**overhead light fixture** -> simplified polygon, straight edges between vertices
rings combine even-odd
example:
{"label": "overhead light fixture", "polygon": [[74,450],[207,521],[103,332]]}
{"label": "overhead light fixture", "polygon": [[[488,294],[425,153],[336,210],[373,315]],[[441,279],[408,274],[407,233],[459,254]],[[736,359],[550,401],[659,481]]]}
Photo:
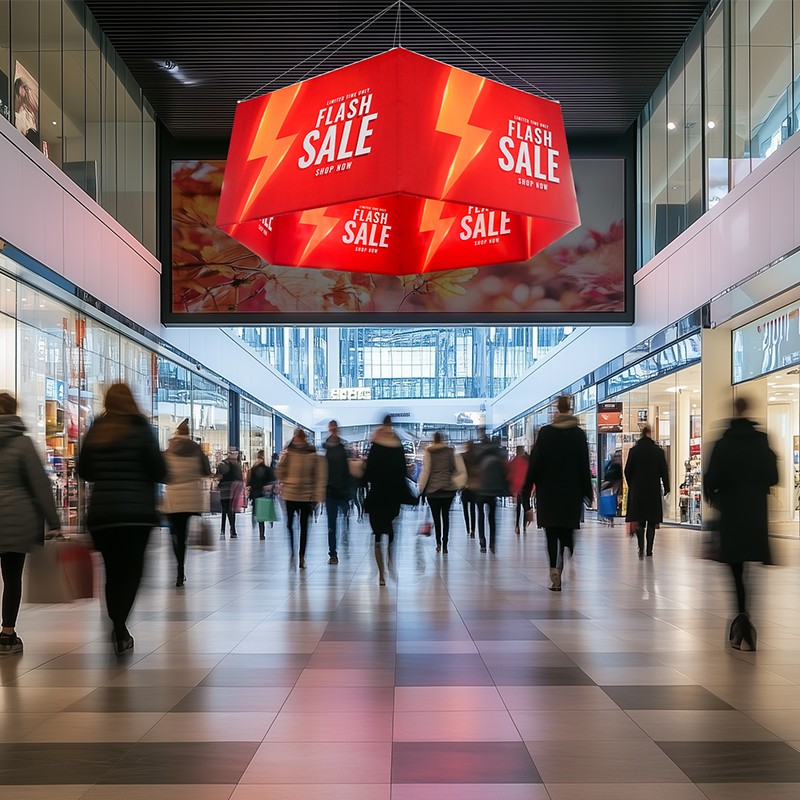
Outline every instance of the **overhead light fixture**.
{"label": "overhead light fixture", "polygon": [[669,130],[673,130],[676,128],[676,124],[675,123],[670,121],[670,122],[667,123],[667,129]]}
{"label": "overhead light fixture", "polygon": [[709,120],[707,123],[707,127],[710,129],[714,129],[716,126],[716,122],[713,120]]}
{"label": "overhead light fixture", "polygon": [[54,120],[53,122],[52,120],[52,124],[53,126],[57,126],[58,124],[58,122]]}

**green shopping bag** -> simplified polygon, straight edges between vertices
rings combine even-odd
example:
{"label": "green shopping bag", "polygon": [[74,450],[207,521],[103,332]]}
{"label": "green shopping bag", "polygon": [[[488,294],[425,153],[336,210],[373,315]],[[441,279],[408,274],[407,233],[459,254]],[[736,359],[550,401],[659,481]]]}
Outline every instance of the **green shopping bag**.
{"label": "green shopping bag", "polygon": [[267,497],[260,497],[255,499],[254,517],[257,522],[277,522],[278,518],[275,507],[274,499]]}

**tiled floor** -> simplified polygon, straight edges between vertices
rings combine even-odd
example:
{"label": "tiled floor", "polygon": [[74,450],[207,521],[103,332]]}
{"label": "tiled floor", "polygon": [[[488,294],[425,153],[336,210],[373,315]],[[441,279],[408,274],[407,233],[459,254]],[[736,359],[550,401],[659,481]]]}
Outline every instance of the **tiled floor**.
{"label": "tiled floor", "polygon": [[655,558],[640,561],[622,529],[588,523],[578,540],[576,557],[565,569],[563,593],[548,592],[542,532],[514,536],[510,509],[501,509],[498,552],[485,554],[465,535],[459,508],[455,508],[449,555],[435,554],[433,540],[415,536],[422,511],[406,510],[388,565],[388,586],[380,589],[367,524],[353,522],[336,567],[327,565],[324,516],[312,528],[305,572],[291,565],[284,531],[278,524],[261,543],[241,516],[239,540],[224,540],[214,552],[191,552],[185,589],[174,589],[171,552],[165,534],[155,533],[145,583],[134,613],[135,653],[120,661],[110,654],[105,622],[98,599],[60,606],[24,606],[20,622],[25,655],[0,657],[0,783],[3,799],[308,800],[641,800],[774,800],[800,797],[800,563],[797,541],[775,540],[785,566],[752,569],[753,617],[759,633],[759,652],[739,653],[725,647],[732,600],[726,568],[696,558],[696,532],[664,528],[658,535]]}

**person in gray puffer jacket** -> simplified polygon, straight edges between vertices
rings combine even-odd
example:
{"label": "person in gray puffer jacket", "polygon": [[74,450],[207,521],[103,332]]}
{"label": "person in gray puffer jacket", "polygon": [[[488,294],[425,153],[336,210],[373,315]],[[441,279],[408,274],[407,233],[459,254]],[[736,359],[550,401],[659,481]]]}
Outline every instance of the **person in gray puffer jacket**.
{"label": "person in gray puffer jacket", "polygon": [[0,393],[0,505],[3,509],[4,517],[0,532],[0,562],[3,580],[2,611],[2,631],[0,635],[0,654],[14,654],[23,652],[23,641],[16,635],[15,628],[21,602],[23,569],[27,553],[44,543],[45,522],[50,530],[58,530],[61,524],[53,497],[52,487],[31,439],[25,435],[25,427],[17,412],[17,401],[10,393]]}

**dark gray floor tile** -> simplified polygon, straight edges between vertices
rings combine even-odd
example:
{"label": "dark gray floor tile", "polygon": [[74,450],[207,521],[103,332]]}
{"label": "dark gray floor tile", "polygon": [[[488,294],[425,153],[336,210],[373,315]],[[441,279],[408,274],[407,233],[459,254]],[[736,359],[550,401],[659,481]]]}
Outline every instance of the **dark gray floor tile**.
{"label": "dark gray floor tile", "polygon": [[215,668],[220,669],[230,668],[237,669],[305,668],[309,660],[311,654],[303,653],[278,653],[260,654],[235,653],[225,656]]}
{"label": "dark gray floor tile", "polygon": [[478,641],[521,640],[528,640],[547,641],[547,636],[527,621],[474,621],[467,624],[468,630],[473,639]]}
{"label": "dark gray floor tile", "polygon": [[97,782],[105,784],[234,784],[238,782],[259,746],[257,742],[182,742],[178,743],[137,743]]}
{"label": "dark gray floor tile", "polygon": [[183,699],[175,705],[172,711],[176,713],[191,712],[277,712],[287,696],[292,686],[280,687],[265,687],[245,686],[239,687],[217,686],[200,686],[189,691]]}
{"label": "dark gray floor tile", "polygon": [[218,667],[211,671],[197,686],[203,687],[207,686],[238,687],[281,687],[294,685],[303,671],[302,667],[268,668],[263,669],[255,668],[224,668]]}
{"label": "dark gray floor tile", "polygon": [[191,687],[152,686],[112,687],[106,686],[96,689],[67,708],[65,712],[97,712],[108,713],[131,712],[167,712],[173,709],[190,690]]}
{"label": "dark gray floor tile", "polygon": [[469,742],[465,743],[435,742],[394,742],[392,756],[392,783],[451,784],[477,783],[484,784],[511,783],[542,783],[526,746],[520,742]]}
{"label": "dark gray floor tile", "polygon": [[546,620],[555,619],[559,620],[570,619],[588,619],[588,616],[578,611],[570,609],[534,609],[522,612],[527,619],[536,620]]}
{"label": "dark gray floor tile", "polygon": [[701,686],[691,685],[663,685],[647,686],[635,685],[627,686],[616,685],[601,687],[623,710],[733,710],[732,706],[726,703],[718,697]]}
{"label": "dark gray floor tile", "polygon": [[400,687],[421,686],[489,686],[495,684],[487,668],[457,667],[447,669],[421,670],[406,668],[396,670],[395,679],[395,685]]}
{"label": "dark gray floor tile", "polygon": [[457,669],[472,668],[485,669],[485,664],[481,656],[476,653],[398,653],[397,658],[397,670],[403,670],[407,669],[428,672],[445,671]]}
{"label": "dark gray floor tile", "polygon": [[586,666],[590,665],[594,667],[616,667],[649,666],[663,667],[664,663],[656,654],[633,652],[590,653],[583,652],[575,654],[575,660]]}
{"label": "dark gray floor tile", "polygon": [[[131,748],[131,744],[75,743],[41,744],[0,744],[0,786],[24,785],[95,784],[115,766]],[[11,800],[11,796],[0,788],[0,795]]]}
{"label": "dark gray floor tile", "polygon": [[514,666],[498,666],[489,668],[490,675],[497,686],[580,686],[595,685],[594,681],[584,672],[576,667]]}
{"label": "dark gray floor tile", "polygon": [[659,746],[694,783],[787,783],[800,782],[800,752],[783,742],[716,742],[693,741],[689,742],[656,742]]}

